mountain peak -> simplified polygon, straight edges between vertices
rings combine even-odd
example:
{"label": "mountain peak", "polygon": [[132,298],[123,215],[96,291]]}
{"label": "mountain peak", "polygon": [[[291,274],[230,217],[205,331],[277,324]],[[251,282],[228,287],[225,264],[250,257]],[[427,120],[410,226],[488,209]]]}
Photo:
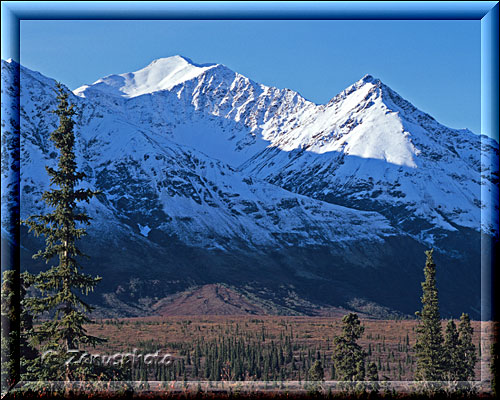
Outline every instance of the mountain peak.
{"label": "mountain peak", "polygon": [[94,90],[116,96],[128,98],[136,97],[141,95],[170,89],[177,85],[194,78],[217,65],[218,64],[195,64],[189,59],[179,55],[157,59],[138,71],[116,75],[116,74],[107,76],[98,80],[91,85],[85,85],[75,90],[74,94],[84,97],[90,92]]}
{"label": "mountain peak", "polygon": [[366,82],[370,82],[374,81],[375,78],[371,75],[369,74],[365,74],[361,79],[361,81]]}
{"label": "mountain peak", "polygon": [[[370,90],[374,87],[382,88],[382,82],[378,79],[369,74],[365,74],[362,78],[352,84],[345,89],[330,100],[326,105],[331,105],[336,103],[340,100],[344,99],[348,96],[355,94],[356,97],[360,95],[360,92]],[[359,101],[360,99],[355,100]]]}
{"label": "mountain peak", "polygon": [[210,63],[200,64],[193,62],[190,58],[180,55],[175,55],[168,57],[163,57],[153,60],[146,68],[159,68],[176,66],[179,67],[183,67],[190,66],[198,68],[202,68],[213,67],[218,65],[214,63]]}
{"label": "mountain peak", "polygon": [[369,74],[365,74],[363,77],[354,84],[356,87],[360,87],[366,84],[379,85],[383,84],[382,83],[379,79]]}

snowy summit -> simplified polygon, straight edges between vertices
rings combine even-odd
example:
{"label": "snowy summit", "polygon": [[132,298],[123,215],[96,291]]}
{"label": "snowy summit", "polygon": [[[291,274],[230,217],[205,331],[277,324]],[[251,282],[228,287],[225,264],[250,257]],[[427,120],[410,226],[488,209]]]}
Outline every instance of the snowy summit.
{"label": "snowy summit", "polygon": [[211,68],[215,67],[217,64],[196,65],[186,58],[182,56],[177,55],[171,57],[156,59],[144,68],[134,72],[126,73],[117,75],[115,74],[99,79],[91,85],[85,85],[73,91],[77,96],[85,97],[84,91],[89,88],[102,91],[112,95],[130,98],[136,97],[145,94],[163,90],[168,90],[179,84],[196,77]]}

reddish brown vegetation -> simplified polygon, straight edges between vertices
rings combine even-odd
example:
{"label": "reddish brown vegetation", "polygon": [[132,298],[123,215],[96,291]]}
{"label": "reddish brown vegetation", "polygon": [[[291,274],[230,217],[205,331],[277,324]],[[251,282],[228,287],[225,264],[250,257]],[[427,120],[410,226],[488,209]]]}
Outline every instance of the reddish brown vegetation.
{"label": "reddish brown vegetation", "polygon": [[[111,354],[141,347],[144,342],[151,342],[160,345],[164,351],[176,355],[176,349],[181,344],[193,343],[201,338],[205,341],[237,336],[259,340],[263,329],[266,333],[264,342],[279,343],[282,336],[292,333],[293,342],[302,348],[306,348],[326,354],[325,378],[329,379],[329,370],[331,361],[333,337],[340,333],[340,319],[323,317],[235,316],[172,316],[162,317],[134,318],[114,320],[102,320],[95,324],[87,326],[89,333],[109,339],[107,343],[91,351]],[[413,380],[415,364],[413,347],[416,339],[415,333],[417,324],[416,320],[367,320],[361,320],[365,328],[365,333],[359,342],[369,355],[367,361],[372,361],[379,365],[379,377],[394,381],[403,380]],[[483,360],[476,365],[476,380],[481,380],[481,365],[483,374],[489,372],[489,346],[493,334],[491,323],[473,321],[474,335],[474,343],[477,349],[482,335],[483,344],[482,348]],[[446,321],[442,321],[444,330]]]}
{"label": "reddish brown vegetation", "polygon": [[216,315],[235,315],[264,314],[265,310],[253,304],[242,295],[222,285],[210,284],[202,287],[193,291],[188,291],[179,293],[155,305],[156,313],[163,316]]}

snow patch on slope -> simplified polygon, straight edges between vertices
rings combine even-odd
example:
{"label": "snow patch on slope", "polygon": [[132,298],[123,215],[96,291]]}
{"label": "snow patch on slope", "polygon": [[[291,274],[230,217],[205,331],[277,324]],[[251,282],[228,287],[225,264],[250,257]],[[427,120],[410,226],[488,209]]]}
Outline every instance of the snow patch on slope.
{"label": "snow patch on slope", "polygon": [[138,223],[138,227],[140,231],[140,234],[146,237],[147,237],[149,233],[151,230],[152,229],[148,226],[147,225],[143,226],[139,224]]}

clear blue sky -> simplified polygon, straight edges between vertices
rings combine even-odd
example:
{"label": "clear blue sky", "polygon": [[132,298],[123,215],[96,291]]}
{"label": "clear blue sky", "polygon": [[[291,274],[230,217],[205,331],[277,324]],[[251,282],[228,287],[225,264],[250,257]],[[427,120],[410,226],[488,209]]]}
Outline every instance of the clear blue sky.
{"label": "clear blue sky", "polygon": [[370,74],[380,79],[420,109],[430,114],[440,122],[453,128],[468,128],[480,134],[480,21],[116,21],[42,21],[22,20],[21,25],[21,64],[58,80],[73,89],[110,74],[135,71],[145,66],[155,59],[180,54],[198,63],[220,63],[258,82],[268,85],[296,90],[306,98],[317,103],[325,103],[339,92],[366,74]]}

